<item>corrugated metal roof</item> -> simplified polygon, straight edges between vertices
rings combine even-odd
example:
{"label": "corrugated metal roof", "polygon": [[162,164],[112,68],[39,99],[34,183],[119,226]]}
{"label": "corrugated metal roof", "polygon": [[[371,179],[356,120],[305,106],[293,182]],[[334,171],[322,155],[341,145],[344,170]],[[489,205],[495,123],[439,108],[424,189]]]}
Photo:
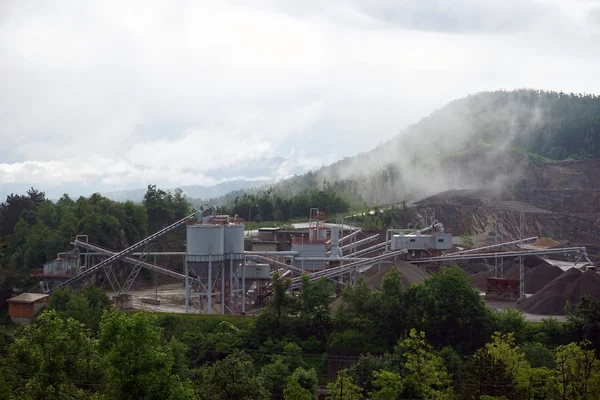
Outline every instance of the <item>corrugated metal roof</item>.
{"label": "corrugated metal roof", "polygon": [[24,293],[9,299],[8,298],[7,302],[29,303],[33,303],[45,298],[49,297],[49,295],[47,294],[31,293]]}

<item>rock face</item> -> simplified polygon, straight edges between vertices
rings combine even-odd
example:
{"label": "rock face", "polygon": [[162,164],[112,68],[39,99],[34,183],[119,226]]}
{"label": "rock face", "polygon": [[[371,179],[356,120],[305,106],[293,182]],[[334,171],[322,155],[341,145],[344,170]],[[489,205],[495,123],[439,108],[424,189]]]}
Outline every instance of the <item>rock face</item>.
{"label": "rock face", "polygon": [[453,229],[454,234],[461,235],[464,231],[474,235],[494,234],[494,220],[499,223],[503,238],[519,238],[520,213],[524,214],[525,236],[544,236],[568,242],[583,244],[600,244],[600,160],[586,160],[584,161],[569,161],[546,164],[540,167],[530,166],[519,183],[500,191],[482,190],[454,190],[443,192],[420,201],[414,205],[419,212],[423,212],[425,208],[433,208],[437,219]]}

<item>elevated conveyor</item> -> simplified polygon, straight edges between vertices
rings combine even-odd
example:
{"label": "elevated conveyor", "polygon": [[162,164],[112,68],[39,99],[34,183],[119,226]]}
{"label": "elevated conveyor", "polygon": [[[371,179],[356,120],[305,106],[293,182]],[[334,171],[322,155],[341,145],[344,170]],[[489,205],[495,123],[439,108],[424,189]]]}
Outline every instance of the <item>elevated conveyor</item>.
{"label": "elevated conveyor", "polygon": [[[159,273],[163,275],[178,279],[185,279],[185,275],[181,273],[175,271],[163,266],[159,266],[154,264],[139,260],[129,256],[124,256],[121,260],[130,264],[134,265],[138,265],[151,271]],[[72,245],[83,248],[108,256],[113,256],[117,253],[102,247],[96,244],[75,240]]]}
{"label": "elevated conveyor", "polygon": [[[69,286],[75,283],[97,271],[105,267],[106,267],[128,255],[138,248],[148,244],[154,240],[176,229],[181,226],[185,225],[188,220],[196,216],[196,212],[168,226],[138,242],[119,252],[114,254],[106,259],[84,271],[60,284],[56,287],[62,287]],[[47,292],[51,293],[52,289]]]}

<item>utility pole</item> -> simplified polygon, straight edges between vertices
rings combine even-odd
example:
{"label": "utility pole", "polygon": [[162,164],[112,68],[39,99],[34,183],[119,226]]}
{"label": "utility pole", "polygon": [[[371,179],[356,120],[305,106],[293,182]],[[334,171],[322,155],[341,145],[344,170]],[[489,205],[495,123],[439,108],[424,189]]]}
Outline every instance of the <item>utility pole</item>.
{"label": "utility pole", "polygon": [[[248,223],[249,226],[251,222],[251,215],[252,207],[257,207],[258,209],[258,205],[251,205],[249,208],[249,216],[248,221],[249,225]],[[249,234],[248,232],[249,237],[250,235],[250,226],[248,229]]]}
{"label": "utility pole", "polygon": [[[522,253],[523,251],[522,247],[521,248],[519,254],[520,276],[520,293],[519,298],[520,300],[525,298],[524,277],[524,269]],[[524,215],[522,212],[520,215],[520,238],[521,242],[519,246],[522,246],[523,246],[524,232]]]}

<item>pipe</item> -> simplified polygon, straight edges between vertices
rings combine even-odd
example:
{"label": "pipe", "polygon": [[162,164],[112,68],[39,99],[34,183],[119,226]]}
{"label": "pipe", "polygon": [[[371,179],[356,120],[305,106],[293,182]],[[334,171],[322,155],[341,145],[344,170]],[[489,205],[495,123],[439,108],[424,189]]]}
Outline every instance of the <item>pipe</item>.
{"label": "pipe", "polygon": [[380,243],[378,244],[365,249],[360,250],[353,254],[356,256],[359,256],[364,254],[368,254],[381,249],[388,244],[389,244],[389,242],[387,243]]}
{"label": "pipe", "polygon": [[350,239],[358,234],[363,232],[362,229],[357,229],[357,230],[339,239],[339,244],[341,244]]}
{"label": "pipe", "polygon": [[244,254],[247,255],[264,255],[283,256],[294,256],[299,254],[299,252],[297,251],[245,251]]}
{"label": "pipe", "polygon": [[345,250],[354,246],[358,246],[378,239],[379,237],[379,235],[375,235],[368,237],[355,242],[341,247],[339,247],[343,250]]}
{"label": "pipe", "polygon": [[336,262],[341,261],[339,262],[348,261],[363,261],[372,259],[370,258],[364,258],[344,257],[295,257],[294,260],[297,261],[327,261]]}

